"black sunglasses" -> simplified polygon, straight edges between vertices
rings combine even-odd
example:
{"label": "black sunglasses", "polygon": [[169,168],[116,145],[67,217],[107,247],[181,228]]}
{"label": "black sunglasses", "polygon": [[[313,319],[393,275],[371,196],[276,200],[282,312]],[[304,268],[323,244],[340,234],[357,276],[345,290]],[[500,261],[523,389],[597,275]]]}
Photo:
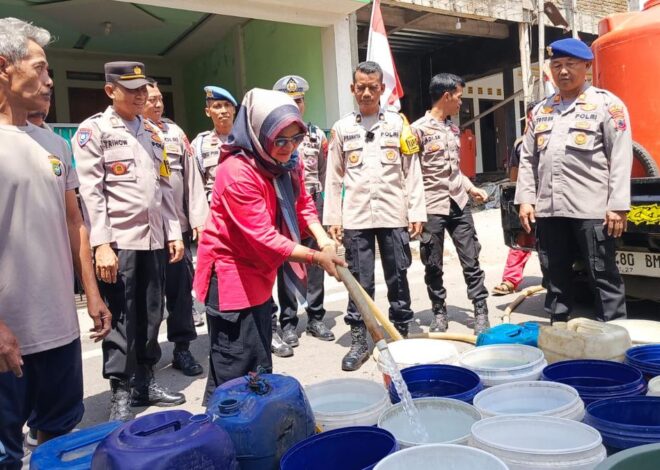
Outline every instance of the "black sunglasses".
{"label": "black sunglasses", "polygon": [[288,138],[284,137],[279,137],[274,140],[274,146],[280,148],[285,147],[289,143],[293,144],[294,147],[297,147],[301,143],[304,138],[305,134],[301,133]]}

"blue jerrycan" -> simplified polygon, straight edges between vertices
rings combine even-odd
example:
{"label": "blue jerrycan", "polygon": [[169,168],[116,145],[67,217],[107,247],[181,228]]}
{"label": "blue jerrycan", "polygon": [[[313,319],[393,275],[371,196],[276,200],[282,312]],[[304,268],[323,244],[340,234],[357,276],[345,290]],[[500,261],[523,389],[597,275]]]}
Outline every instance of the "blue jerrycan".
{"label": "blue jerrycan", "polygon": [[91,468],[97,470],[238,470],[233,443],[226,432],[212,423],[210,417],[204,414],[195,415],[183,410],[173,410],[146,415],[126,423],[117,429],[99,444],[94,453]]}
{"label": "blue jerrycan", "polygon": [[268,374],[258,375],[251,372],[249,375],[226,382],[217,388],[207,404],[207,414],[212,417],[214,423],[226,430],[234,443],[237,457],[241,470],[278,470],[281,456],[295,444],[314,434],[315,424],[311,407],[301,385],[295,378],[277,374]]}
{"label": "blue jerrycan", "polygon": [[112,421],[81,430],[55,438],[37,447],[32,454],[30,461],[30,470],[89,470],[94,452],[99,443],[123,423],[119,421]]}
{"label": "blue jerrycan", "polygon": [[537,347],[539,331],[539,325],[535,322],[527,322],[521,325],[509,324],[503,324],[490,328],[478,336],[476,346],[481,346],[497,344],[522,344]]}

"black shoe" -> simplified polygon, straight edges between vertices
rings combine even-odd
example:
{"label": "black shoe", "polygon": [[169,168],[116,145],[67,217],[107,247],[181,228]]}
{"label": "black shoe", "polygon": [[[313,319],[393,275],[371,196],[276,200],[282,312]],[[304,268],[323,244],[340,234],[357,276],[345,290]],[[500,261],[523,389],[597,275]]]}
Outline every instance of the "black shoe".
{"label": "black shoe", "polygon": [[152,378],[147,386],[133,387],[131,394],[131,406],[153,406],[166,407],[179,405],[186,402],[185,396],[181,393],[169,391],[167,388],[161,386]]}
{"label": "black shoe", "polygon": [[323,321],[314,319],[310,319],[306,327],[306,333],[324,341],[335,341],[335,336],[329,328],[325,325]]}
{"label": "black shoe", "polygon": [[395,328],[404,339],[408,338],[409,328],[409,324],[407,323],[394,323]]}
{"label": "black shoe", "polygon": [[347,371],[353,371],[358,370],[361,366],[370,356],[366,335],[367,335],[366,327],[363,323],[362,325],[351,325],[351,337],[352,343],[349,351],[342,360],[342,370]]}
{"label": "black shoe", "polygon": [[271,344],[271,352],[275,355],[282,358],[289,357],[293,356],[294,352],[291,346],[285,343],[277,332],[273,332]]}
{"label": "black shoe", "polygon": [[109,421],[129,421],[135,418],[135,415],[130,408],[130,395],[128,383],[125,381],[110,379],[111,389],[111,403]]}
{"label": "black shoe", "polygon": [[434,304],[432,308],[434,316],[431,323],[429,328],[429,332],[446,332],[448,328],[448,317],[447,312],[446,305],[444,302],[441,304]]}
{"label": "black shoe", "polygon": [[488,310],[487,305],[485,300],[481,300],[474,303],[474,316],[475,320],[474,327],[474,335],[477,336],[485,331],[490,328],[490,324],[488,318]]}
{"label": "black shoe", "polygon": [[197,362],[189,350],[184,350],[178,351],[174,350],[173,357],[172,366],[174,369],[181,370],[184,375],[189,376],[195,376],[199,375],[203,373],[203,369],[201,365]]}
{"label": "black shoe", "polygon": [[296,333],[295,328],[284,328],[281,337],[284,342],[293,348],[299,346],[299,342],[298,337]]}

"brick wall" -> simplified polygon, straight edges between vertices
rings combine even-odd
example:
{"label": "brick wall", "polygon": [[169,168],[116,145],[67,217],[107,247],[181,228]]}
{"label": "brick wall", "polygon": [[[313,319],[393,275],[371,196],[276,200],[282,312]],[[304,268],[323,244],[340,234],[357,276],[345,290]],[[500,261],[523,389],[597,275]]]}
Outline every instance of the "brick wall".
{"label": "brick wall", "polygon": [[578,11],[582,13],[598,17],[604,17],[614,13],[624,12],[628,10],[628,4],[627,0],[578,0],[577,3]]}

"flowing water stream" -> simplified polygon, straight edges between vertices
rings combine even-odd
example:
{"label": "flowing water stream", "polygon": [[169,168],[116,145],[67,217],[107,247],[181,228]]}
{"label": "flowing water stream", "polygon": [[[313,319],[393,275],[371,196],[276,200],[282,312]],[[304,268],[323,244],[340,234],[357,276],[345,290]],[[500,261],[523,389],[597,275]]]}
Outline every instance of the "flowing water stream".
{"label": "flowing water stream", "polygon": [[390,377],[401,400],[402,406],[407,416],[414,434],[416,442],[421,443],[426,443],[431,442],[429,435],[422,421],[418,410],[414,404],[412,397],[402,377],[398,367],[387,348],[380,349],[380,360]]}

